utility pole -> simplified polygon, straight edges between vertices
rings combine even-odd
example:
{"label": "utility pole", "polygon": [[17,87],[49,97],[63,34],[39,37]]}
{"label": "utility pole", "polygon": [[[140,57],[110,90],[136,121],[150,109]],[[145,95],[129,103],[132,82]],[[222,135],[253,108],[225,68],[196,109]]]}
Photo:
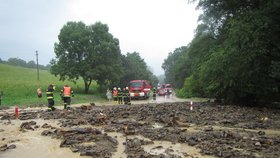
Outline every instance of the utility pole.
{"label": "utility pole", "polygon": [[39,73],[38,60],[38,51],[36,49],[35,53],[36,52],[35,56],[36,54],[37,67],[37,79],[39,82]]}

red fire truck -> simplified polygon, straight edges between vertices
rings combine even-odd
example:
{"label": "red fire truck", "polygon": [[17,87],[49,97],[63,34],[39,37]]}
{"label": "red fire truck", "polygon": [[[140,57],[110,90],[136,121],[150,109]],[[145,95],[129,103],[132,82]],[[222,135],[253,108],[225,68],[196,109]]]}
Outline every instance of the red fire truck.
{"label": "red fire truck", "polygon": [[129,87],[130,91],[130,95],[132,99],[136,99],[140,98],[145,99],[149,98],[151,89],[152,89],[152,87],[148,81],[146,80],[133,80],[131,81],[130,82]]}

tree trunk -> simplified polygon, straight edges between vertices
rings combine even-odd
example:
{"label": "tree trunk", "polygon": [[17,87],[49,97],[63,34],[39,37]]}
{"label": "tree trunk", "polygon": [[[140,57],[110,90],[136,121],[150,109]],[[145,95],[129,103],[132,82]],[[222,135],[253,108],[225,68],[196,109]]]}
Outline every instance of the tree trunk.
{"label": "tree trunk", "polygon": [[92,80],[88,81],[85,79],[84,78],[85,91],[86,94],[88,94],[90,85],[91,85]]}

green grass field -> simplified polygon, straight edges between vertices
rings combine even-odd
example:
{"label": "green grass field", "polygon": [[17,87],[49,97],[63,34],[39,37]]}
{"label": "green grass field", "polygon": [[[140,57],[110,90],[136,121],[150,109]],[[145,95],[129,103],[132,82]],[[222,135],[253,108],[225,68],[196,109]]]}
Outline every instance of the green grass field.
{"label": "green grass field", "polygon": [[13,106],[15,105],[23,107],[30,106],[36,106],[39,102],[36,91],[39,86],[43,91],[42,103],[47,105],[47,101],[45,92],[49,84],[55,84],[56,88],[55,97],[55,105],[61,105],[63,104],[61,100],[59,95],[61,90],[66,83],[71,86],[73,90],[75,95],[72,99],[72,104],[94,102],[98,101],[100,102],[105,101],[104,95],[99,94],[96,89],[98,84],[94,83],[91,85],[89,94],[84,94],[84,84],[82,80],[78,80],[76,84],[69,81],[59,81],[59,78],[52,75],[49,71],[43,70],[39,70],[39,82],[37,79],[37,70],[35,69],[26,68],[8,65],[4,64],[0,64],[0,91],[4,92],[2,99],[2,106]]}

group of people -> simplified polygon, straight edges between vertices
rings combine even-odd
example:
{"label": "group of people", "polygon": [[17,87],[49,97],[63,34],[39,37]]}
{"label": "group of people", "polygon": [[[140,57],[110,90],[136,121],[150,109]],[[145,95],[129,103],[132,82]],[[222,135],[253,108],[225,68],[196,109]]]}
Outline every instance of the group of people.
{"label": "group of people", "polygon": [[[70,107],[69,108],[71,101],[71,97],[74,97],[74,93],[72,89],[69,85],[65,85],[61,91],[60,95],[62,100],[64,101],[64,109],[69,109]],[[55,110],[54,104],[55,106],[54,98],[54,94],[55,88],[56,88],[54,84],[50,84],[47,89],[46,91],[46,95],[48,102],[48,111],[52,111]],[[42,97],[42,92],[41,88],[38,88],[37,90],[37,94],[40,101]]]}
{"label": "group of people", "polygon": [[113,101],[117,104],[125,104],[129,105],[131,104],[131,100],[130,96],[129,89],[130,88],[126,87],[122,89],[120,87],[118,88],[114,87],[113,90],[108,89],[106,95],[109,101],[110,101],[113,95]]}

